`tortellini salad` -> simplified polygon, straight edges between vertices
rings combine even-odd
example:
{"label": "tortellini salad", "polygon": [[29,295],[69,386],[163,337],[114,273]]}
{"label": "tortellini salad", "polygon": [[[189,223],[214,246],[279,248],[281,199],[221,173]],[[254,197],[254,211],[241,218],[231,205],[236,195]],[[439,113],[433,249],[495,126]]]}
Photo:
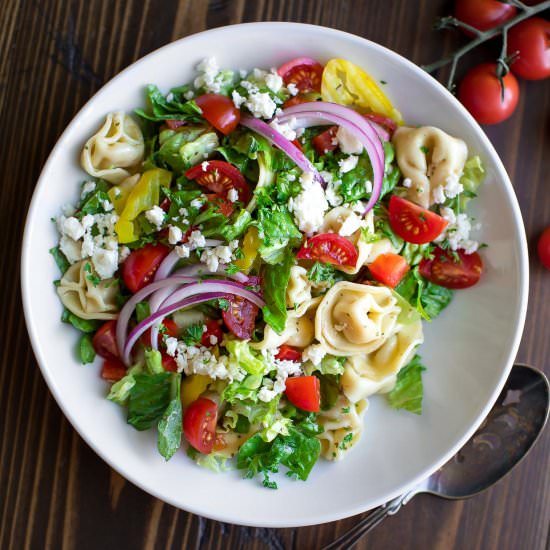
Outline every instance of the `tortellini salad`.
{"label": "tortellini salad", "polygon": [[481,244],[473,237],[479,226],[467,211],[485,175],[482,163],[461,138],[429,125],[407,124],[381,88],[359,67],[338,58],[325,63],[302,56],[277,68],[242,70],[221,69],[213,57],[198,62],[194,80],[166,92],[151,84],[146,91],[147,106],[130,113],[113,110],[82,146],[80,162],[86,174],[73,205],[64,205],[55,219],[58,243],[51,251],[62,273],[55,285],[63,307],[62,320],[79,330],[77,351],[82,362],[91,364],[110,385],[106,398],[122,407],[128,423],[138,430],[156,430],[158,451],[166,459],[191,460],[218,472],[232,468],[275,489],[279,470],[304,481],[319,458],[337,462],[358,445],[369,445],[369,399],[384,399],[391,414],[421,414],[423,397],[422,375],[431,375],[418,354],[425,322],[432,322],[451,301],[455,290],[474,286],[482,276]]}

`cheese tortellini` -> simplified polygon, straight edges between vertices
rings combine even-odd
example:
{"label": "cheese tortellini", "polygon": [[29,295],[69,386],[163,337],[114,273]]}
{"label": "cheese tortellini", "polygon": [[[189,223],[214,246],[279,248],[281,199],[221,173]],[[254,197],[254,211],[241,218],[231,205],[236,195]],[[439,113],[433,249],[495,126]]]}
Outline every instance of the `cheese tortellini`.
{"label": "cheese tortellini", "polygon": [[118,315],[118,307],[116,301],[118,290],[118,285],[114,279],[103,280],[95,284],[87,278],[90,274],[85,265],[91,266],[89,262],[81,261],[72,265],[66,272],[60,281],[57,291],[64,306],[70,311],[82,319],[96,319],[103,320],[116,319]]}
{"label": "cheese tortellini", "polygon": [[294,308],[311,301],[311,289],[312,285],[307,276],[307,269],[297,265],[291,267],[289,281],[286,293],[286,306],[290,309]]}
{"label": "cheese tortellini", "polygon": [[375,393],[386,393],[392,390],[395,385],[398,372],[412,359],[416,347],[423,342],[423,333],[421,321],[417,320],[409,324],[400,326],[378,349],[369,354],[352,356],[347,359],[341,381],[343,392],[354,403],[359,401]]}
{"label": "cheese tortellini", "polygon": [[319,424],[323,427],[324,431],[317,436],[321,443],[321,455],[328,460],[340,460],[344,455],[348,451],[355,445],[360,438],[363,427],[363,416],[367,408],[368,404],[366,400],[355,403],[351,403],[346,396],[340,394],[333,406],[329,410],[320,412],[318,419]]}
{"label": "cheese tortellini", "polygon": [[130,173],[127,168],[135,167],[142,162],[144,153],[144,141],[142,133],[136,122],[129,116],[122,112],[114,112],[107,115],[104,123],[100,130],[87,141],[81,153],[81,164],[84,170],[92,176],[104,179],[113,184],[118,184],[128,177]]}
{"label": "cheese tortellini", "polygon": [[394,331],[400,309],[394,296],[389,288],[380,286],[374,286],[343,281],[336,284],[331,289],[323,298],[317,309],[315,321],[315,336],[328,353],[339,356],[346,356],[369,353],[380,347]]}
{"label": "cheese tortellini", "polygon": [[399,167],[405,178],[409,178],[412,182],[407,191],[408,199],[426,208],[435,203],[444,202],[443,188],[450,183],[456,184],[463,171],[468,152],[465,142],[451,136],[436,127],[400,127],[395,132],[392,139],[396,152],[396,157]]}

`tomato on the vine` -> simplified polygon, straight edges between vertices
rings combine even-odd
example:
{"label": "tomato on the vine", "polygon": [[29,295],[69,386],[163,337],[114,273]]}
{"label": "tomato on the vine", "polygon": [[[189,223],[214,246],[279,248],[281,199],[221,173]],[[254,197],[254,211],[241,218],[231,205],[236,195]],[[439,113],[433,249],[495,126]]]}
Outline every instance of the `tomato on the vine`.
{"label": "tomato on the vine", "polygon": [[510,29],[508,36],[508,55],[511,56],[518,53],[518,56],[512,64],[510,69],[517,75],[525,79],[532,80],[540,80],[550,77],[550,21],[537,17],[533,17],[519,23]]}
{"label": "tomato on the vine", "polygon": [[510,117],[516,108],[519,100],[519,87],[516,77],[511,73],[506,74],[502,79],[503,91],[496,73],[497,67],[496,63],[484,63],[470,70],[466,75],[459,86],[458,95],[459,99],[477,121],[482,124],[496,124]]}
{"label": "tomato on the vine", "polygon": [[[455,17],[461,21],[481,31],[485,31],[493,28],[513,18],[517,12],[517,8],[511,4],[504,3],[498,0],[456,0],[455,7]],[[465,33],[471,36],[474,34],[466,30]]]}

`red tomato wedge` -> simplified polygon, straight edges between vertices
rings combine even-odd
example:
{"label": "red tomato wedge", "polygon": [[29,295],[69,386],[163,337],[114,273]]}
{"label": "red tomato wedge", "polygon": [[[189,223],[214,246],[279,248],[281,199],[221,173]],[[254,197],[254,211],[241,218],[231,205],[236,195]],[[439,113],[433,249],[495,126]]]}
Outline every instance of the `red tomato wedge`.
{"label": "red tomato wedge", "polygon": [[239,296],[228,297],[229,304],[229,308],[222,312],[223,321],[227,327],[234,335],[243,340],[251,338],[255,323],[256,316],[258,315],[259,309],[255,304]]}
{"label": "red tomato wedge", "polygon": [[240,111],[235,106],[231,99],[221,94],[204,94],[195,99],[196,104],[201,108],[203,117],[213,126],[222,133],[226,135],[232,132],[238,126],[240,119]]}
{"label": "red tomato wedge", "polygon": [[310,412],[320,412],[320,380],[315,376],[301,376],[286,379],[286,384],[285,395],[292,404],[301,409]]}
{"label": "red tomato wedge", "polygon": [[351,266],[352,267],[356,265],[358,257],[358,253],[356,248],[350,241],[343,237],[332,233],[320,234],[310,238],[306,242],[298,252],[296,256],[299,259],[304,259],[318,261],[335,265]]}
{"label": "red tomato wedge", "polygon": [[483,269],[483,265],[480,255],[476,252],[467,255],[463,250],[456,251],[457,259],[454,255],[438,247],[433,252],[433,260],[423,259],[419,265],[419,271],[421,275],[431,282],[450,289],[462,289],[470,287],[476,284],[480,279]]}
{"label": "red tomato wedge", "polygon": [[[210,194],[206,195],[210,202],[214,202],[217,206],[217,211],[226,217],[230,217],[234,211],[234,207],[232,202],[225,198],[223,195],[215,194]],[[203,209],[207,208],[206,203]]]}
{"label": "red tomato wedge", "polygon": [[218,411],[217,404],[206,398],[199,398],[190,404],[186,409],[183,420],[183,430],[185,437],[192,447],[204,454],[208,454],[212,451],[215,441],[215,433]]}
{"label": "red tomato wedge", "polygon": [[119,353],[116,341],[116,320],[111,320],[106,322],[97,330],[92,339],[92,344],[95,351],[98,355],[105,359],[119,359]]}
{"label": "red tomato wedge", "polygon": [[283,103],[283,109],[285,109],[293,106],[312,101],[312,99],[310,99],[306,96],[301,95],[298,95],[291,97]]}
{"label": "red tomato wedge", "polygon": [[117,359],[110,358],[112,359],[105,359],[102,365],[101,374],[102,378],[111,382],[116,382],[123,378],[126,374],[126,366],[122,362]]}
{"label": "red tomato wedge", "polygon": [[223,338],[223,333],[220,324],[217,320],[210,319],[204,322],[206,329],[203,333],[201,339],[201,345],[205,347],[211,347],[221,342]]}
{"label": "red tomato wedge", "polygon": [[162,352],[161,351],[162,361],[162,366],[165,371],[173,372],[177,372],[177,364],[174,358],[166,353]]}
{"label": "red tomato wedge", "polygon": [[537,249],[539,257],[542,263],[546,268],[550,270],[550,226],[543,231],[538,241]]}
{"label": "red tomato wedge", "polygon": [[301,362],[302,358],[302,352],[294,347],[284,344],[279,347],[279,352],[275,355],[275,358],[282,361],[286,361]]}
{"label": "red tomato wedge", "polygon": [[392,253],[385,253],[378,256],[373,263],[368,266],[370,272],[376,280],[391,288],[395,288],[409,270],[410,268],[405,259],[400,255]]}
{"label": "red tomato wedge", "polygon": [[[163,336],[166,335],[172,337],[177,337],[179,332],[178,327],[174,321],[169,318],[165,318],[162,322],[164,329],[160,330],[158,336],[158,346],[160,347],[163,342]],[[140,341],[146,346],[151,346],[151,327],[144,332],[140,338]]]}
{"label": "red tomato wedge", "polygon": [[419,244],[429,243],[439,236],[448,224],[444,218],[409,201],[394,194],[390,199],[389,206],[389,220],[392,230],[401,238],[410,243]]}
{"label": "red tomato wedge", "polygon": [[277,72],[283,79],[286,86],[292,84],[302,93],[306,93],[314,91],[320,92],[322,77],[323,70],[323,66],[314,59],[307,57],[299,57],[288,62],[281,66]]}
{"label": "red tomato wedge", "polygon": [[376,123],[383,127],[388,131],[391,136],[397,128],[397,123],[392,119],[383,115],[375,113],[369,113],[363,115],[366,119]]}
{"label": "red tomato wedge", "polygon": [[122,276],[125,284],[130,291],[134,294],[148,284],[158,268],[171,249],[160,243],[157,244],[148,244],[141,248],[133,251],[124,262],[122,266]]}
{"label": "red tomato wedge", "polygon": [[217,160],[213,160],[206,163],[199,164],[188,170],[185,174],[187,178],[195,181],[200,185],[220,196],[227,198],[228,192],[232,189],[236,189],[238,193],[238,200],[246,204],[251,199],[251,191],[245,179],[237,168],[228,162]]}
{"label": "red tomato wedge", "polygon": [[312,143],[315,149],[319,155],[323,155],[336,149],[338,145],[336,138],[337,126],[333,126],[319,134],[312,139]]}

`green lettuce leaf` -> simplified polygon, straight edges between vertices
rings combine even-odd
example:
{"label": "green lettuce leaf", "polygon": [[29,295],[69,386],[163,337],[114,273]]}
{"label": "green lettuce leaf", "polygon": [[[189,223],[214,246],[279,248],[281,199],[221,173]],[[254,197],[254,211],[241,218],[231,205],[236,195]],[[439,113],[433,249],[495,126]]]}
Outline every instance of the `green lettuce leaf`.
{"label": "green lettuce leaf", "polygon": [[167,372],[152,375],[146,374],[136,374],[134,377],[135,382],[134,386],[130,389],[128,401],[128,413],[127,422],[140,431],[148,429],[159,422],[171,401],[171,373]]}
{"label": "green lettuce leaf", "polygon": [[182,428],[182,406],[180,396],[181,374],[172,374],[171,393],[171,398],[170,402],[158,424],[158,433],[157,446],[160,454],[167,460],[171,458],[179,448],[181,444]]}
{"label": "green lettuce leaf", "polygon": [[243,369],[250,374],[255,375],[261,375],[265,373],[266,369],[266,365],[260,356],[254,351],[250,347],[246,341],[226,338],[224,344],[230,355],[230,362],[235,362]]}
{"label": "green lettuce leaf", "polygon": [[263,286],[262,284],[264,298],[266,305],[262,308],[264,319],[278,334],[281,334],[285,328],[287,316],[286,301],[286,292],[290,277],[290,271],[294,261],[294,256],[291,250],[287,248],[284,252],[280,262],[276,265],[267,264],[262,272]]}
{"label": "green lettuce leaf", "polygon": [[61,273],[63,274],[67,271],[70,266],[70,264],[66,257],[60,249],[58,245],[48,250],[53,257]]}
{"label": "green lettuce leaf", "polygon": [[194,123],[202,121],[202,111],[193,100],[183,102],[183,100],[181,92],[182,88],[178,88],[171,90],[174,99],[168,100],[155,85],[148,85],[146,89],[146,98],[151,112],[146,112],[141,109],[136,109],[134,112],[144,119],[157,122],[169,119],[176,119]]}
{"label": "green lettuce leaf", "polygon": [[143,368],[140,364],[130,368],[127,373],[123,378],[112,385],[109,393],[106,399],[124,406],[127,403],[131,389],[136,385],[135,375],[143,372]]}
{"label": "green lettuce leaf", "polygon": [[145,360],[147,371],[151,374],[159,374],[165,372],[162,363],[162,356],[160,351],[147,348],[145,351]]}
{"label": "green lettuce leaf", "polygon": [[398,373],[396,385],[392,391],[386,395],[391,407],[397,409],[404,409],[416,414],[422,414],[423,387],[422,380],[422,371],[426,370],[422,364],[420,356],[415,355],[413,359]]}
{"label": "green lettuce leaf", "polygon": [[295,224],[293,219],[287,207],[283,205],[271,204],[269,205],[263,205],[258,208],[256,225],[258,229],[260,238],[263,241],[259,248],[259,254],[266,263],[274,265],[283,261],[285,253],[286,246],[298,246],[302,236]]}

